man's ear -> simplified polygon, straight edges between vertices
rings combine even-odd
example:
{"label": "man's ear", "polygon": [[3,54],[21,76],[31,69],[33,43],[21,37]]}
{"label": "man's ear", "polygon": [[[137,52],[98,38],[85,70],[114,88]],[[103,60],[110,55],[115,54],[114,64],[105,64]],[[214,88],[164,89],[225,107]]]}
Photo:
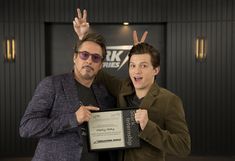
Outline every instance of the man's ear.
{"label": "man's ear", "polygon": [[155,76],[157,76],[160,72],[160,66],[159,66],[154,69],[155,71]]}
{"label": "man's ear", "polygon": [[73,59],[74,64],[77,57],[77,54],[74,54]]}

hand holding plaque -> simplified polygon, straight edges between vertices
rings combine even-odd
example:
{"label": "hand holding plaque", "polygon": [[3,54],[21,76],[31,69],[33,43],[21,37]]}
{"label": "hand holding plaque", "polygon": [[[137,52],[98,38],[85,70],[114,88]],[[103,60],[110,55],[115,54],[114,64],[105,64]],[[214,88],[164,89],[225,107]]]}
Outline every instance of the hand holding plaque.
{"label": "hand holding plaque", "polygon": [[139,133],[139,125],[136,123],[135,118],[135,110],[137,109],[124,109],[120,110],[105,111],[99,112],[93,112],[91,118],[88,122],[89,140],[90,150],[102,150],[107,149],[128,148],[132,148],[139,147],[140,145],[140,140],[138,135]]}

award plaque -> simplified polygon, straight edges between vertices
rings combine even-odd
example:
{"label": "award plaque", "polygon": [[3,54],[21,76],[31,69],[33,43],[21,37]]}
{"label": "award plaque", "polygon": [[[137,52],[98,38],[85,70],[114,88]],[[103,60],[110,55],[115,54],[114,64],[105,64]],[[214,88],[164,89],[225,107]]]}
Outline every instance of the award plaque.
{"label": "award plaque", "polygon": [[137,109],[130,109],[125,109],[111,110],[99,112],[93,112],[91,118],[88,122],[88,128],[89,136],[88,138],[89,142],[90,150],[101,150],[114,149],[133,148],[140,147],[139,130],[139,124],[136,123],[135,118],[135,110]]}

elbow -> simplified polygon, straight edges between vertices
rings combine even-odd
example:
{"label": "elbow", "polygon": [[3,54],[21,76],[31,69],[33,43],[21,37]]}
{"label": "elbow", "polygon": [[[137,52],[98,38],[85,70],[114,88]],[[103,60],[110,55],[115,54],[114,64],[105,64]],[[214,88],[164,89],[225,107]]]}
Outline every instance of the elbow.
{"label": "elbow", "polygon": [[182,157],[187,157],[191,152],[191,145],[187,145],[184,150],[182,154]]}
{"label": "elbow", "polygon": [[27,133],[27,129],[26,131],[24,127],[20,127],[19,130],[20,137],[24,138],[28,138],[29,136],[28,131]]}
{"label": "elbow", "polygon": [[190,137],[184,141],[183,144],[184,144],[180,152],[179,153],[181,157],[187,157],[191,152],[191,142]]}
{"label": "elbow", "polygon": [[19,129],[19,133],[20,137],[24,138],[28,138],[32,137],[32,135],[29,129],[24,125],[20,125]]}

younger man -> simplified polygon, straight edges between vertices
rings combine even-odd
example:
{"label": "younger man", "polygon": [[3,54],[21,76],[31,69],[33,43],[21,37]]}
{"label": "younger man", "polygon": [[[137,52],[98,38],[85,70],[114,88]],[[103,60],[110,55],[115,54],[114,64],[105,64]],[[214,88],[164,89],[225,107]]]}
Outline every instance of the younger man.
{"label": "younger man", "polygon": [[166,154],[171,154],[181,156],[187,156],[190,152],[191,146],[190,137],[185,117],[183,106],[180,98],[173,93],[166,89],[159,87],[155,79],[160,71],[160,55],[154,47],[146,43],[141,43],[136,45],[130,50],[129,57],[129,78],[123,82],[121,82],[115,78],[101,72],[97,77],[104,82],[111,93],[117,97],[118,107],[124,108],[127,107],[136,107],[140,108],[136,111],[135,118],[136,122],[140,124],[141,132],[140,130],[139,136],[141,140],[141,147],[136,149],[128,149],[123,152],[120,158],[121,161],[165,161]]}

